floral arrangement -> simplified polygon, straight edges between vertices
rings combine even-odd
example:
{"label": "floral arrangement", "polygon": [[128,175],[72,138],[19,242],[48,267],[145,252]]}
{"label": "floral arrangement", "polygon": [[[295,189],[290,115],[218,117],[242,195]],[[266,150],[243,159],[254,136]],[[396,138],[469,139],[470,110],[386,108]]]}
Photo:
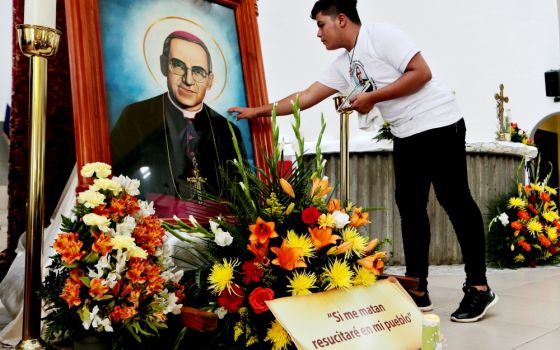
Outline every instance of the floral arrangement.
{"label": "floral arrangement", "polygon": [[46,337],[48,341],[59,341],[66,338],[79,339],[87,335],[98,335],[110,341],[114,348],[140,348],[143,340],[157,336],[166,328],[167,314],[179,314],[184,287],[179,284],[184,271],[176,271],[165,242],[165,232],[154,212],[152,205],[135,197],[139,192],[139,181],[123,176],[109,178],[112,167],[103,163],[90,163],[81,168],[81,174],[91,182],[87,190],[80,192],[71,218],[64,217],[60,232],[53,244],[55,254],[39,294],[45,303]]}
{"label": "floral arrangement", "polygon": [[[297,99],[293,109],[295,120],[293,127],[299,147],[296,151],[296,166],[286,169],[277,164],[285,164],[278,142],[278,133],[274,108],[272,117],[274,150],[267,162],[267,170],[258,169],[256,175],[238,158],[234,163],[242,181],[230,184],[229,215],[210,219],[208,227],[202,225],[192,216],[186,221],[176,218],[176,225],[164,224],[168,230],[182,240],[206,248],[200,252],[205,261],[185,275],[189,302],[196,303],[196,307],[215,313],[219,316],[218,332],[203,341],[203,349],[261,348],[285,349],[294,347],[289,335],[274,318],[266,303],[270,299],[362,285],[373,285],[383,269],[386,253],[379,250],[383,243],[376,239],[371,240],[359,232],[369,222],[367,210],[350,204],[344,205],[332,195],[332,188],[328,179],[322,175],[324,163],[320,151],[320,134],[315,158],[303,156],[303,139],[299,132],[300,118]],[[322,119],[322,130],[326,127]]]}
{"label": "floral arrangement", "polygon": [[519,183],[515,191],[497,206],[497,214],[491,221],[489,225],[488,242],[489,263],[501,268],[507,267],[512,268],[527,266],[533,267],[539,264],[552,264],[560,262],[560,241],[558,235],[560,228],[560,219],[556,202],[552,199],[557,195],[557,190],[547,186],[547,178],[541,182],[524,185]]}
{"label": "floral arrangement", "polygon": [[510,128],[511,142],[515,142],[522,143],[528,145],[534,145],[534,141],[529,136],[525,130],[520,129],[517,123],[513,122],[510,124]]}

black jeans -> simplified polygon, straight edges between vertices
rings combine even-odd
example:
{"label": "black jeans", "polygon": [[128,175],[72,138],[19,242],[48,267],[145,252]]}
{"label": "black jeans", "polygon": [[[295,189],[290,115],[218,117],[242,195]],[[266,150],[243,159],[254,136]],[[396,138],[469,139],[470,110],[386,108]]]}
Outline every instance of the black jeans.
{"label": "black jeans", "polygon": [[463,119],[451,125],[430,130],[404,138],[394,138],[394,166],[396,186],[395,197],[400,212],[406,268],[406,275],[420,278],[420,290],[427,290],[427,282],[429,261],[430,227],[427,211],[427,207],[430,185],[433,184],[437,199],[447,213],[455,231],[460,245],[465,267],[467,285],[486,285],[485,236],[481,213],[470,192],[467,175],[465,143],[465,124]]}

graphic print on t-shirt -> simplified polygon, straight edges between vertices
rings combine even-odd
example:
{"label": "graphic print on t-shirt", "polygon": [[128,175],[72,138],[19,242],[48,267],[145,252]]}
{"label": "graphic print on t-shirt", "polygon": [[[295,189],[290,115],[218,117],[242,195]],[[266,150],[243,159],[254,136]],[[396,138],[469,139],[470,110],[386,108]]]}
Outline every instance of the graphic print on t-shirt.
{"label": "graphic print on t-shirt", "polygon": [[365,69],[363,64],[358,60],[353,60],[350,66],[351,77],[352,81],[355,85],[365,85],[366,81],[370,80],[371,84],[367,91],[372,91],[373,89],[377,90],[377,86],[374,79],[369,77]]}

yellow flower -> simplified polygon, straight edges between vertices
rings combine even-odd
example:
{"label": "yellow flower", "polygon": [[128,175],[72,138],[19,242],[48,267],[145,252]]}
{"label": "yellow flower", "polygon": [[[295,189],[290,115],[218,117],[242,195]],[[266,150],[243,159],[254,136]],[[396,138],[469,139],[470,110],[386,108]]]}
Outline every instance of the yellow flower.
{"label": "yellow flower", "polygon": [[313,176],[312,179],[312,184],[311,195],[313,199],[325,197],[328,193],[330,193],[332,189],[329,185],[328,177],[324,176],[321,180],[317,176]]}
{"label": "yellow flower", "polygon": [[554,244],[558,237],[557,229],[556,227],[547,227],[547,228],[546,232],[548,237]]}
{"label": "yellow flower", "polygon": [[111,173],[111,166],[105,163],[99,162],[93,162],[95,163],[90,163],[86,164],[82,167],[81,172],[80,172],[82,176],[88,178],[92,177],[95,172],[96,177],[99,178],[107,178]]}
{"label": "yellow flower", "polygon": [[241,321],[239,321],[235,324],[234,329],[234,333],[233,335],[234,341],[237,341],[240,336],[244,334],[244,329],[243,322]]}
{"label": "yellow flower", "polygon": [[146,251],[143,249],[137,246],[133,246],[129,251],[129,256],[131,257],[135,257],[143,259],[147,259],[148,255]]}
{"label": "yellow flower", "polygon": [[264,340],[272,343],[272,350],[282,350],[287,349],[290,344],[291,344],[291,340],[289,335],[284,329],[279,322],[275,320],[271,323],[271,327],[268,329],[266,339]]}
{"label": "yellow flower", "polygon": [[288,181],[283,178],[280,178],[279,181],[280,185],[282,189],[286,194],[292,198],[295,198],[295,194],[291,185]]}
{"label": "yellow flower", "polygon": [[258,337],[254,335],[250,336],[246,343],[246,347],[249,347],[254,344],[258,343]]}
{"label": "yellow flower", "polygon": [[122,191],[122,187],[120,183],[112,179],[102,178],[100,179],[96,179],[94,180],[94,184],[90,186],[90,189],[94,190],[99,191],[107,190],[112,192],[114,194],[112,195],[117,195]]}
{"label": "yellow flower", "polygon": [[518,255],[514,257],[514,261],[517,262],[522,262],[526,259],[525,258],[522,254],[518,254]]}
{"label": "yellow flower", "polygon": [[117,235],[119,236],[112,237],[111,240],[111,245],[112,245],[114,249],[123,249],[130,250],[134,247],[136,246],[135,243],[134,239],[130,236],[124,235]]}
{"label": "yellow flower", "polygon": [[110,221],[107,217],[95,214],[96,213],[89,213],[85,215],[84,215],[82,219],[85,224],[89,226],[96,226],[100,231],[104,232],[108,232],[109,230]]}
{"label": "yellow flower", "polygon": [[315,284],[317,279],[314,273],[308,272],[300,272],[295,271],[293,275],[293,278],[289,278],[288,291],[292,293],[292,296],[299,295],[305,295],[313,293],[309,290],[312,288],[316,288]]}
{"label": "yellow flower", "polygon": [[532,218],[527,225],[527,227],[528,231],[535,235],[543,230],[543,228],[541,224],[538,220],[537,218]]}
{"label": "yellow flower", "polygon": [[233,278],[234,272],[235,267],[239,265],[239,261],[236,259],[231,261],[231,262],[224,258],[222,264],[216,262],[212,267],[210,274],[208,277],[208,281],[211,285],[207,288],[212,291],[217,295],[226,289],[231,290],[231,286],[233,282]]}
{"label": "yellow flower", "polygon": [[353,272],[350,268],[345,261],[335,259],[329,266],[323,268],[324,271],[322,275],[322,279],[326,285],[325,290],[340,288],[348,288],[352,286],[352,280],[354,276]]}
{"label": "yellow flower", "polygon": [[330,214],[321,214],[321,215],[318,219],[318,221],[319,227],[323,228],[327,227],[334,228],[335,224],[335,220],[333,216]]}
{"label": "yellow flower", "polygon": [[526,202],[522,199],[518,197],[513,197],[509,199],[509,207],[511,208],[513,208],[511,207],[520,209],[525,207],[526,206]]}
{"label": "yellow flower", "polygon": [[555,211],[546,211],[542,213],[543,218],[547,221],[549,222],[553,222],[558,219],[559,219],[558,213]]}
{"label": "yellow flower", "polygon": [[353,281],[353,285],[357,286],[359,285],[368,286],[372,285],[376,282],[377,278],[377,276],[371,271],[360,266],[359,266],[355,268],[355,276]]}
{"label": "yellow flower", "polygon": [[105,195],[94,190],[88,190],[80,192],[77,199],[79,204],[84,204],[85,207],[90,208],[95,208],[100,205],[104,203],[105,197]]}
{"label": "yellow flower", "polygon": [[540,193],[540,192],[544,191],[543,190],[542,186],[541,186],[537,184],[531,184],[533,190],[534,190]]}
{"label": "yellow flower", "polygon": [[284,215],[286,215],[286,216],[290,214],[291,214],[295,207],[295,203],[293,202],[289,204],[285,212],[284,211]]}
{"label": "yellow flower", "polygon": [[550,186],[545,186],[545,190],[549,193],[553,195],[556,195],[557,194],[557,190],[554,188],[548,187]]}
{"label": "yellow flower", "polygon": [[289,248],[300,248],[301,252],[300,256],[302,257],[309,258],[313,257],[316,250],[311,239],[308,235],[300,235],[296,234],[294,230],[289,230],[287,234],[286,241],[286,246]]}
{"label": "yellow flower", "polygon": [[345,257],[346,259],[350,258],[351,252],[352,252],[359,257],[362,257],[365,253],[368,241],[366,237],[360,235],[357,229],[353,227],[348,227],[342,231],[342,240],[345,242],[352,242],[352,250],[347,252]]}

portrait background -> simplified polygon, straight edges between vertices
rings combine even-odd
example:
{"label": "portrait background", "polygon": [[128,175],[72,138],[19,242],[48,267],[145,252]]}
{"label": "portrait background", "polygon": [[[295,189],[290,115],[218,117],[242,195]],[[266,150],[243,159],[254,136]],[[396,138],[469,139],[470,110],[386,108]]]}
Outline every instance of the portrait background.
{"label": "portrait background", "polygon": [[235,105],[246,106],[247,102],[235,15],[234,9],[212,2],[197,0],[176,1],[172,0],[99,0],[100,21],[109,123],[110,130],[115,124],[123,108],[131,103],[153,97],[167,91],[166,79],[160,71],[159,61],[165,37],[174,30],[182,30],[190,32],[200,37],[208,47],[211,55],[214,78],[213,86],[206,94],[205,103],[237,125],[241,131],[248,159],[253,164],[253,151],[250,126],[246,120],[237,121],[227,114],[227,108]]}

